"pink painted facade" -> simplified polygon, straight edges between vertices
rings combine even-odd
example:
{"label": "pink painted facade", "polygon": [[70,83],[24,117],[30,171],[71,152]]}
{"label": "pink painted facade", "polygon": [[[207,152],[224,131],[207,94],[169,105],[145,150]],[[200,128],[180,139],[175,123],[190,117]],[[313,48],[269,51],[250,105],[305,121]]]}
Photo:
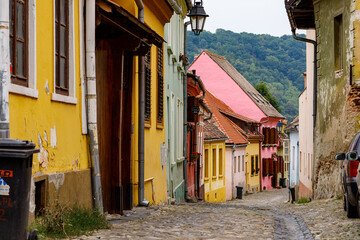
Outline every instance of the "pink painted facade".
{"label": "pink painted facade", "polygon": [[244,161],[245,157],[245,152],[246,146],[240,146],[235,148],[231,147],[226,147],[225,157],[226,161],[225,172],[226,176],[225,180],[226,188],[226,200],[230,200],[236,197],[237,186],[241,186],[244,190],[246,189],[245,170],[245,165]]}
{"label": "pink painted facade", "polygon": [[253,119],[257,121],[261,121],[267,117],[258,107],[253,101],[225,71],[216,63],[204,52],[197,58],[197,59],[189,68],[189,70],[196,70],[196,75],[200,76],[207,90],[211,92],[215,96],[221,100],[227,105],[231,108],[237,113],[249,118]]}
{"label": "pink painted facade", "polygon": [[[235,70],[230,66],[224,57],[216,55],[220,62],[216,62],[209,54],[215,55],[204,50],[189,68],[189,70],[196,70],[196,75],[201,78],[207,90],[211,92],[216,97],[223,101],[227,105],[234,110],[238,114],[253,119],[262,123],[261,130],[265,127],[275,128],[278,121],[284,118],[278,113],[278,117],[272,117],[265,114],[264,112],[245,91],[229,74],[229,72],[234,73]],[[261,171],[261,189],[264,190],[270,189],[277,185],[273,181],[273,176],[264,176],[262,172],[263,160],[265,158],[272,158],[272,154],[277,152],[277,146],[264,146],[261,144],[260,160],[261,160],[260,167]],[[255,89],[251,89],[252,92],[259,94]]]}

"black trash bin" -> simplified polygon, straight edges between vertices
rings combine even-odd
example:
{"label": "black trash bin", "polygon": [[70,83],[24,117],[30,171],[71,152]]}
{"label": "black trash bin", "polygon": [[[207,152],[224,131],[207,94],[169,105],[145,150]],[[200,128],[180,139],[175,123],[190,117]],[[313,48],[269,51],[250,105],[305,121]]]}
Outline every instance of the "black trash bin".
{"label": "black trash bin", "polygon": [[291,199],[291,203],[294,203],[295,201],[295,188],[294,187],[290,187]]}
{"label": "black trash bin", "polygon": [[280,185],[282,188],[286,188],[286,178],[280,178]]}
{"label": "black trash bin", "polygon": [[[0,139],[0,223],[0,239],[13,240],[23,240],[27,239],[27,233],[29,209],[30,189],[33,153],[39,152],[39,150],[35,149],[35,144],[31,142],[12,139]],[[32,231],[31,236],[35,235]]]}
{"label": "black trash bin", "polygon": [[237,194],[236,198],[238,199],[242,199],[242,197],[243,187],[241,186],[236,186],[237,190]]}

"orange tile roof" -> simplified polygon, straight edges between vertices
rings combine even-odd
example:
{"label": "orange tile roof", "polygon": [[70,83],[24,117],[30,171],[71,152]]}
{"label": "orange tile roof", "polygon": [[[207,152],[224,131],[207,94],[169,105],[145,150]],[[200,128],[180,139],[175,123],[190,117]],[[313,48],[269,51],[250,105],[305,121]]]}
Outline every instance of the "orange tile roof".
{"label": "orange tile roof", "polygon": [[248,142],[246,135],[244,135],[235,127],[234,126],[232,122],[219,111],[219,108],[224,109],[228,111],[232,111],[232,109],[225,104],[225,103],[218,99],[208,91],[207,91],[204,99],[206,103],[209,107],[213,113],[213,117],[210,120],[213,124],[218,126],[229,138],[226,142],[228,143],[239,144],[247,144]]}

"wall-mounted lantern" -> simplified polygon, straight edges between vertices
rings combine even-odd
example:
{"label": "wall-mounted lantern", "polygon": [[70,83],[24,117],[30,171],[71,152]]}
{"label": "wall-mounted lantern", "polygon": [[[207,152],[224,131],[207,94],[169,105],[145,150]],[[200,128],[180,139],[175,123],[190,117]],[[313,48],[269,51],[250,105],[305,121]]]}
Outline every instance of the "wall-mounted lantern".
{"label": "wall-mounted lantern", "polygon": [[206,18],[210,15],[207,15],[204,9],[202,0],[199,2],[195,0],[194,1],[194,5],[190,12],[187,16],[191,17],[190,18],[191,28],[195,35],[199,35],[203,30]]}

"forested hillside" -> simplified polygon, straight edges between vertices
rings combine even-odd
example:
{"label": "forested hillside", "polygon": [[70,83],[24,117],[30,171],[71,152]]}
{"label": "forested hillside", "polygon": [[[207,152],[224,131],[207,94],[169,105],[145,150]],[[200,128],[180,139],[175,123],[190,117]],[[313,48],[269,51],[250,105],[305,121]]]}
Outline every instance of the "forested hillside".
{"label": "forested hillside", "polygon": [[295,40],[289,35],[278,37],[267,35],[259,35],[248,33],[236,33],[222,29],[218,29],[215,34],[205,31],[198,36],[194,36],[193,32],[188,32],[188,55],[190,64],[193,61],[194,55],[199,54],[204,48],[219,55],[225,56],[230,63],[253,85],[264,81],[278,100],[283,114],[289,121],[298,114],[298,97],[304,87],[304,77],[301,75],[306,71],[305,60],[305,43]]}

